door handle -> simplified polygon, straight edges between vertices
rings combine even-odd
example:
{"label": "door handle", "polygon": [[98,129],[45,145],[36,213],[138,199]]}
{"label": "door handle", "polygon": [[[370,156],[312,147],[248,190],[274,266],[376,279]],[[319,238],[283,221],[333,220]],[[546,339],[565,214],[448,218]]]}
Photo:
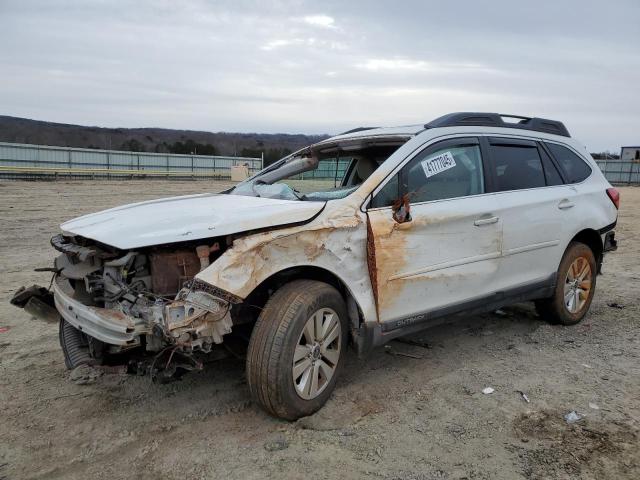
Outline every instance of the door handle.
{"label": "door handle", "polygon": [[492,217],[481,218],[474,221],[474,225],[476,226],[480,226],[485,225],[497,223],[500,217],[494,216]]}
{"label": "door handle", "polygon": [[568,199],[564,199],[560,201],[558,205],[558,208],[562,210],[572,208],[575,204],[569,200]]}

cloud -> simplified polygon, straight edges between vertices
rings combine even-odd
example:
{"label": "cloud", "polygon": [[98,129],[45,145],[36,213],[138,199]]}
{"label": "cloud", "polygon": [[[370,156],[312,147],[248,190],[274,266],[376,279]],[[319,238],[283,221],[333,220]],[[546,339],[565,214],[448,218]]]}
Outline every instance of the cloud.
{"label": "cloud", "polygon": [[361,63],[356,64],[356,68],[376,72],[384,72],[399,73],[414,72],[437,73],[450,72],[466,70],[484,71],[486,72],[495,71],[479,64],[467,63],[443,63],[403,58],[373,58]]}
{"label": "cloud", "polygon": [[297,41],[298,39],[293,40],[277,39],[276,40],[272,40],[268,42],[264,45],[260,47],[263,50],[270,51],[278,48],[287,46],[291,45]]}
{"label": "cloud", "polygon": [[[388,125],[425,122],[447,112],[459,110],[486,110],[559,119],[593,151],[638,142],[640,95],[636,95],[640,66],[640,51],[629,35],[637,29],[640,1],[620,0],[597,9],[587,8],[581,0],[545,1],[516,6],[508,0],[465,3],[463,16],[457,3],[408,0],[401,10],[384,2],[324,0],[320,14],[312,0],[185,0],[177,10],[172,2],[155,0],[95,2],[32,0],[0,3],[0,96],[1,114],[72,123],[124,127],[151,126],[205,130],[334,133],[362,124]],[[614,35],[602,25],[615,25],[621,35]]]}
{"label": "cloud", "polygon": [[427,71],[431,69],[429,63],[421,60],[397,59],[369,59],[363,63],[357,64],[356,67],[371,71],[399,71],[403,70],[416,71]]}
{"label": "cloud", "polygon": [[309,15],[302,18],[303,21],[308,24],[314,26],[326,28],[335,28],[335,22],[334,18],[327,15]]}
{"label": "cloud", "polygon": [[337,41],[327,40],[321,38],[311,37],[302,38],[294,37],[295,38],[283,39],[277,39],[268,41],[268,42],[260,47],[261,50],[270,51],[284,47],[295,46],[315,47],[319,49],[332,50],[343,50],[347,48],[345,44]]}

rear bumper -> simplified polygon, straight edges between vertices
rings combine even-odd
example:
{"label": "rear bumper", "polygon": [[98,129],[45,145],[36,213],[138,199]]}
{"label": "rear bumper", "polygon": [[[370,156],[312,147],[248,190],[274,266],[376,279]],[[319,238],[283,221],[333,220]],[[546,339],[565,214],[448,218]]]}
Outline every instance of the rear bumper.
{"label": "rear bumper", "polygon": [[147,333],[147,325],[142,321],[115,310],[107,309],[85,305],[77,300],[73,299],[67,287],[67,281],[58,276],[52,285],[56,309],[65,320],[79,330],[105,343],[123,346],[131,346],[137,344],[139,335]]}

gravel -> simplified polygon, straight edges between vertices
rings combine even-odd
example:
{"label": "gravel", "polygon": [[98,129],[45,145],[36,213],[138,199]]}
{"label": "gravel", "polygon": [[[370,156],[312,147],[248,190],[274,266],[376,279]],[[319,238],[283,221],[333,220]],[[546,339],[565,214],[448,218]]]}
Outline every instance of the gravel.
{"label": "gravel", "polygon": [[[392,351],[407,355],[389,355],[381,348],[362,360],[350,355],[339,385],[325,408],[310,418],[292,424],[269,417],[250,401],[242,361],[228,360],[207,364],[204,370],[169,385],[153,385],[147,377],[104,373],[79,387],[65,369],[57,338],[57,326],[36,321],[7,302],[19,285],[48,284],[48,274],[33,272],[36,267],[50,266],[55,253],[48,242],[62,220],[124,203],[174,195],[221,190],[229,185],[218,182],[125,181],[121,182],[4,182],[0,183],[0,259],[0,403],[2,411],[0,434],[0,479],[63,479],[302,478],[463,479],[640,478],[640,334],[638,294],[640,283],[640,189],[622,188],[622,206],[617,232],[620,250],[607,256],[591,311],[581,324],[571,327],[549,325],[537,317],[530,303],[507,307],[498,313],[467,317],[412,336],[413,343],[392,342]],[[587,416],[569,425],[562,416],[574,410]],[[491,396],[480,393],[489,384],[496,390]],[[519,392],[527,392],[528,404]]]}

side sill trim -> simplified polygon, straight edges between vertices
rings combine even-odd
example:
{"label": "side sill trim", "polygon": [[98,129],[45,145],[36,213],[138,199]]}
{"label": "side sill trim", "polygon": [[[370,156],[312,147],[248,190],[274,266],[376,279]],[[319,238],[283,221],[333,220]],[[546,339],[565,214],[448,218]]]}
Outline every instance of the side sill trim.
{"label": "side sill trim", "polygon": [[547,279],[530,284],[520,286],[504,291],[496,292],[490,295],[461,303],[421,313],[405,318],[383,323],[367,322],[362,326],[361,339],[362,345],[357,349],[363,354],[398,337],[408,335],[447,322],[451,317],[463,314],[475,314],[494,310],[514,303],[548,297],[552,295],[556,285],[556,274],[552,273]]}

